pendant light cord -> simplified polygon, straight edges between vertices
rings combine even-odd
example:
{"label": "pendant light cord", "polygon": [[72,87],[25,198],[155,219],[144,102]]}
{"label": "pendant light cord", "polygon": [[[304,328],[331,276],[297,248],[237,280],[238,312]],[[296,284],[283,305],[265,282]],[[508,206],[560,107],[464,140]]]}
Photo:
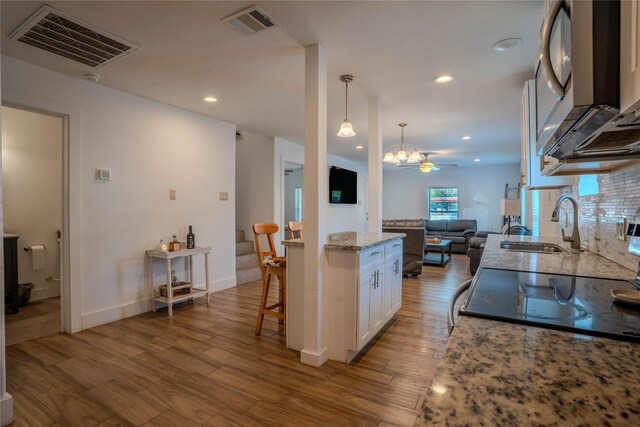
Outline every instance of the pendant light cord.
{"label": "pendant light cord", "polygon": [[345,81],[345,121],[348,121],[348,81]]}

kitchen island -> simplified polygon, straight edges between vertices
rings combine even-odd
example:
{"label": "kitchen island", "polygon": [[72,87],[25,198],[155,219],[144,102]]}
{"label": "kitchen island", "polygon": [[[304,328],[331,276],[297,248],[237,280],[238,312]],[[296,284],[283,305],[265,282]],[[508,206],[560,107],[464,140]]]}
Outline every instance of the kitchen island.
{"label": "kitchen island", "polygon": [[[325,264],[324,297],[326,305],[323,323],[328,331],[327,340],[329,359],[345,363],[349,363],[364,347],[393,317],[402,304],[402,240],[406,235],[402,233],[371,233],[345,232],[328,235],[325,246]],[[287,310],[286,333],[287,347],[302,352],[304,345],[304,326],[305,322],[304,297],[304,239],[293,239],[282,241],[287,248]]]}
{"label": "kitchen island", "polygon": [[[419,425],[476,425],[499,426],[569,425],[640,425],[640,382],[640,344],[558,331],[538,327],[470,317],[460,316],[448,343],[446,352],[422,406],[422,413],[415,423]],[[508,251],[500,248],[500,240],[536,240],[529,237],[490,235],[487,241],[480,268],[497,268],[632,280],[636,273],[604,258],[588,252],[560,254],[537,254]],[[541,237],[540,241],[565,245],[558,239]]]}

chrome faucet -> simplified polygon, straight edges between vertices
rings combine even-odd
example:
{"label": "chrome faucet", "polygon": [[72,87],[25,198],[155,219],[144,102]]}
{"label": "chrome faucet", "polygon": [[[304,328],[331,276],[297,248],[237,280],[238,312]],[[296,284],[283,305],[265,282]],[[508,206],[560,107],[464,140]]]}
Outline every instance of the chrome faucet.
{"label": "chrome faucet", "polygon": [[562,202],[566,199],[570,200],[573,206],[573,228],[572,235],[568,237],[565,236],[564,228],[561,228],[562,237],[563,241],[567,242],[571,242],[570,249],[580,250],[580,236],[578,226],[578,205],[576,199],[572,195],[568,194],[563,194],[558,200],[555,208],[552,214],[551,221],[555,222],[559,222],[559,209]]}

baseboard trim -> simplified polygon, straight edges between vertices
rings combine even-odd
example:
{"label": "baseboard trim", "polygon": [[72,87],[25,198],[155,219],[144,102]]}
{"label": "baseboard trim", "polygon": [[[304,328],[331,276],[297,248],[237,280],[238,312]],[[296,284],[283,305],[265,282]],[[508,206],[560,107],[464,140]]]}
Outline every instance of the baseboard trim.
{"label": "baseboard trim", "polygon": [[5,393],[0,400],[0,426],[7,426],[13,422],[13,397],[9,393]]}
{"label": "baseboard trim", "polygon": [[[141,314],[152,310],[151,300],[143,299],[124,304],[90,312],[82,315],[82,330]],[[217,292],[237,286],[236,285],[236,279],[234,276],[215,281],[211,284],[212,292]],[[205,288],[205,284],[193,285],[198,288]]]}
{"label": "baseboard trim", "polygon": [[41,288],[35,287],[32,289],[31,296],[31,301],[36,301],[60,296],[60,286],[55,287],[51,286],[49,287],[45,287]]}
{"label": "baseboard trim", "polygon": [[309,351],[304,349],[300,352],[301,358],[301,362],[304,364],[316,367],[319,367],[327,361],[329,357],[329,350],[326,346],[323,350],[318,353]]}

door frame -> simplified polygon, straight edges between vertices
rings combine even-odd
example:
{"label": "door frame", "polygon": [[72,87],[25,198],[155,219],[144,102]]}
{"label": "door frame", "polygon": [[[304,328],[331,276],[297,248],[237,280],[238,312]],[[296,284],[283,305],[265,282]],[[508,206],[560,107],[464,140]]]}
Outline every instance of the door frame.
{"label": "door frame", "polygon": [[62,118],[62,220],[61,229],[62,233],[60,266],[61,272],[61,328],[63,332],[72,333],[82,330],[81,297],[81,260],[82,234],[81,225],[82,221],[80,200],[81,196],[81,144],[82,127],[81,110],[77,107],[22,93],[2,89],[2,105],[9,107]]}

